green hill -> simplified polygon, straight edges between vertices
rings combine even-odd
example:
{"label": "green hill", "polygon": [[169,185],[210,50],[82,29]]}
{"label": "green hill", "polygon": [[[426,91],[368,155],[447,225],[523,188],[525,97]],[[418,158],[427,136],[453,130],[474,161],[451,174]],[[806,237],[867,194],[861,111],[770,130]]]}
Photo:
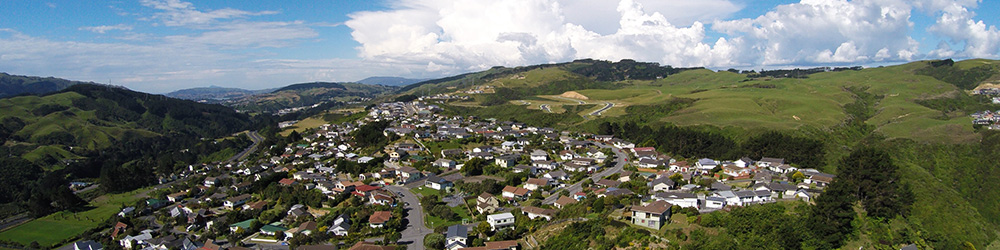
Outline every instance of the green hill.
{"label": "green hill", "polygon": [[[958,248],[966,242],[980,248],[1000,246],[1000,185],[996,181],[1000,176],[991,166],[997,166],[995,150],[999,136],[973,127],[969,114],[983,110],[1000,110],[985,97],[972,95],[970,90],[980,87],[997,87],[1000,82],[1000,61],[976,59],[957,62],[949,60],[914,62],[900,65],[871,68],[823,68],[758,72],[724,71],[716,72],[704,69],[683,69],[624,61],[616,63],[589,60],[514,68],[496,68],[407,86],[400,93],[418,95],[444,93],[470,95],[470,100],[445,102],[445,109],[455,114],[514,120],[536,125],[598,133],[612,133],[634,142],[652,145],[672,156],[684,158],[708,157],[730,159],[750,154],[749,142],[759,141],[771,131],[799,138],[809,138],[822,144],[823,152],[806,167],[836,173],[838,161],[855,149],[866,145],[885,148],[900,167],[903,184],[911,186],[916,198],[908,217],[892,221],[893,229],[902,225],[918,232],[920,238],[938,249]],[[890,237],[864,226],[859,237],[848,239],[848,246],[878,245],[873,238]]]}
{"label": "green hill", "polygon": [[273,91],[269,93],[259,94],[236,99],[227,100],[221,103],[239,110],[262,112],[275,112],[282,109],[309,106],[326,102],[341,101],[339,102],[355,101],[365,98],[373,98],[397,90],[397,87],[351,83],[312,82],[314,83],[303,83],[290,85]]}
{"label": "green hill", "polygon": [[222,100],[240,98],[252,95],[272,92],[274,89],[254,90],[249,90],[237,88],[227,88],[215,86],[209,87],[193,88],[174,91],[164,95],[166,96],[174,98],[199,101],[206,100]]}
{"label": "green hill", "polygon": [[175,135],[210,138],[222,137],[249,128],[251,123],[249,117],[222,106],[203,104],[106,86],[87,84],[76,84],[60,92],[39,96],[31,95],[0,99],[0,109],[4,110],[0,115],[0,139],[23,150],[23,157],[41,165],[49,165],[65,159],[73,159],[89,152],[110,148],[130,137],[152,137],[164,135]]}
{"label": "green hill", "polygon": [[69,86],[83,82],[72,81],[68,80],[50,77],[44,77],[24,76],[12,75],[4,73],[0,73],[0,98],[14,96],[24,94],[43,94],[62,90]]}

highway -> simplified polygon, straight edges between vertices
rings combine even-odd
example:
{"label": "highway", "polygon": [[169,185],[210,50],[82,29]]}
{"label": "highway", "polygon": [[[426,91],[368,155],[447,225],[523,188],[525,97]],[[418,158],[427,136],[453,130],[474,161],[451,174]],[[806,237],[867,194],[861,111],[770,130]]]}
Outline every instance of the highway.
{"label": "highway", "polygon": [[252,144],[241,152],[235,155],[226,162],[237,162],[241,161],[254,152],[259,144],[264,139],[255,131],[251,131],[247,133],[248,137],[252,140]]}
{"label": "highway", "polygon": [[[605,177],[621,172],[627,162],[627,155],[620,149],[601,143],[595,143],[601,148],[612,148],[612,150],[616,156],[615,160],[616,162],[615,166],[594,174],[589,178],[593,181],[597,181]],[[571,195],[576,193],[582,191],[582,183],[587,179],[584,179],[565,188]],[[558,199],[561,189],[555,189],[551,192],[554,193],[543,200],[543,204],[553,204]]]}

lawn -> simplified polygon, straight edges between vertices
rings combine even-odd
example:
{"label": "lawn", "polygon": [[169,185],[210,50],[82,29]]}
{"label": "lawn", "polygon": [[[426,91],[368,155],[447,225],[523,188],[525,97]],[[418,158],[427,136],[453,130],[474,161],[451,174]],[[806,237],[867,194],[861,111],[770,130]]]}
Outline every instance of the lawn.
{"label": "lawn", "polygon": [[439,190],[431,189],[433,188],[428,188],[424,186],[422,186],[415,188],[411,189],[412,192],[419,195],[423,197],[430,195],[436,195],[440,196]]}
{"label": "lawn", "polygon": [[467,209],[463,206],[459,206],[455,207],[450,207],[452,211],[459,215],[460,219],[456,221],[447,221],[441,218],[429,215],[425,215],[425,221],[428,227],[433,229],[437,226],[449,226],[458,224],[462,224],[463,219],[472,219],[472,217]]}
{"label": "lawn", "polygon": [[144,189],[134,191],[120,194],[106,195],[99,197],[89,204],[95,208],[89,210],[75,213],[65,211],[56,213],[37,219],[0,233],[0,240],[12,241],[27,245],[36,240],[42,246],[51,246],[76,236],[99,225],[99,224],[118,212],[122,204],[130,205],[140,200],[136,195],[146,190]]}

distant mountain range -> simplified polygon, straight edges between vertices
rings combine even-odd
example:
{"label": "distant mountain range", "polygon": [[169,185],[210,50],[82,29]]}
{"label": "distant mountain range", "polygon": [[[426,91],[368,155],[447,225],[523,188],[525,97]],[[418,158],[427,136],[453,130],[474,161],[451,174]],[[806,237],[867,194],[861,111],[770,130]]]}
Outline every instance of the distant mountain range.
{"label": "distant mountain range", "polygon": [[428,79],[413,79],[397,77],[369,77],[364,79],[357,81],[358,83],[375,85],[394,86],[404,86],[424,81]]}

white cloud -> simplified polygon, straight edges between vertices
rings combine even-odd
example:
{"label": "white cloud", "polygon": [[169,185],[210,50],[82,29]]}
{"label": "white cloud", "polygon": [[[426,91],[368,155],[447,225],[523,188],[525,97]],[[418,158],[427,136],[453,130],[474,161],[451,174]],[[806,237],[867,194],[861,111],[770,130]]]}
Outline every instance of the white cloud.
{"label": "white cloud", "polygon": [[[976,14],[960,3],[954,3],[942,6],[941,13],[935,24],[928,28],[930,32],[948,39],[955,44],[964,44],[964,48],[960,51],[956,53],[948,53],[966,57],[996,57],[1000,52],[1000,30],[995,26],[988,26],[982,21],[977,21],[973,19]],[[937,53],[944,53],[942,45],[938,47]]]}
{"label": "white cloud", "polygon": [[182,2],[179,0],[141,0],[141,3],[145,6],[160,10],[154,17],[162,21],[165,26],[194,26],[211,24],[217,20],[239,18],[250,16],[269,15],[276,14],[279,12],[273,11],[252,12],[228,8],[210,11],[198,11],[191,2]]}
{"label": "white cloud", "polygon": [[912,55],[917,54],[918,44],[907,35],[912,24],[909,20],[911,7],[904,2],[892,0],[859,0],[855,1],[837,0],[804,0],[799,3],[779,6],[772,11],[753,19],[742,19],[715,23],[713,29],[733,35],[744,35],[750,45],[743,53],[757,55],[757,63],[768,65],[827,63],[862,63],[876,61],[895,61],[910,60]]}
{"label": "white cloud", "polygon": [[119,25],[114,25],[90,26],[80,27],[79,30],[83,30],[90,31],[95,33],[104,34],[109,31],[117,30],[126,31],[132,30],[133,27],[129,25],[121,24],[117,24]]}
{"label": "white cloud", "polygon": [[365,59],[427,64],[429,70],[452,72],[482,69],[498,65],[511,66],[567,61],[579,58],[591,58],[613,60],[628,58],[643,61],[654,61],[686,66],[711,64],[716,65],[730,65],[734,42],[739,43],[740,39],[730,40],[720,39],[712,44],[702,42],[705,38],[703,23],[695,21],[688,27],[676,27],[663,13],[646,11],[643,5],[630,0],[620,1],[617,7],[618,16],[602,21],[618,23],[618,28],[613,34],[605,35],[592,31],[581,25],[569,22],[560,2],[553,0],[510,0],[488,1],[462,0],[403,0],[395,4],[396,10],[353,13],[345,24],[352,29],[352,37],[360,43],[359,56]]}

